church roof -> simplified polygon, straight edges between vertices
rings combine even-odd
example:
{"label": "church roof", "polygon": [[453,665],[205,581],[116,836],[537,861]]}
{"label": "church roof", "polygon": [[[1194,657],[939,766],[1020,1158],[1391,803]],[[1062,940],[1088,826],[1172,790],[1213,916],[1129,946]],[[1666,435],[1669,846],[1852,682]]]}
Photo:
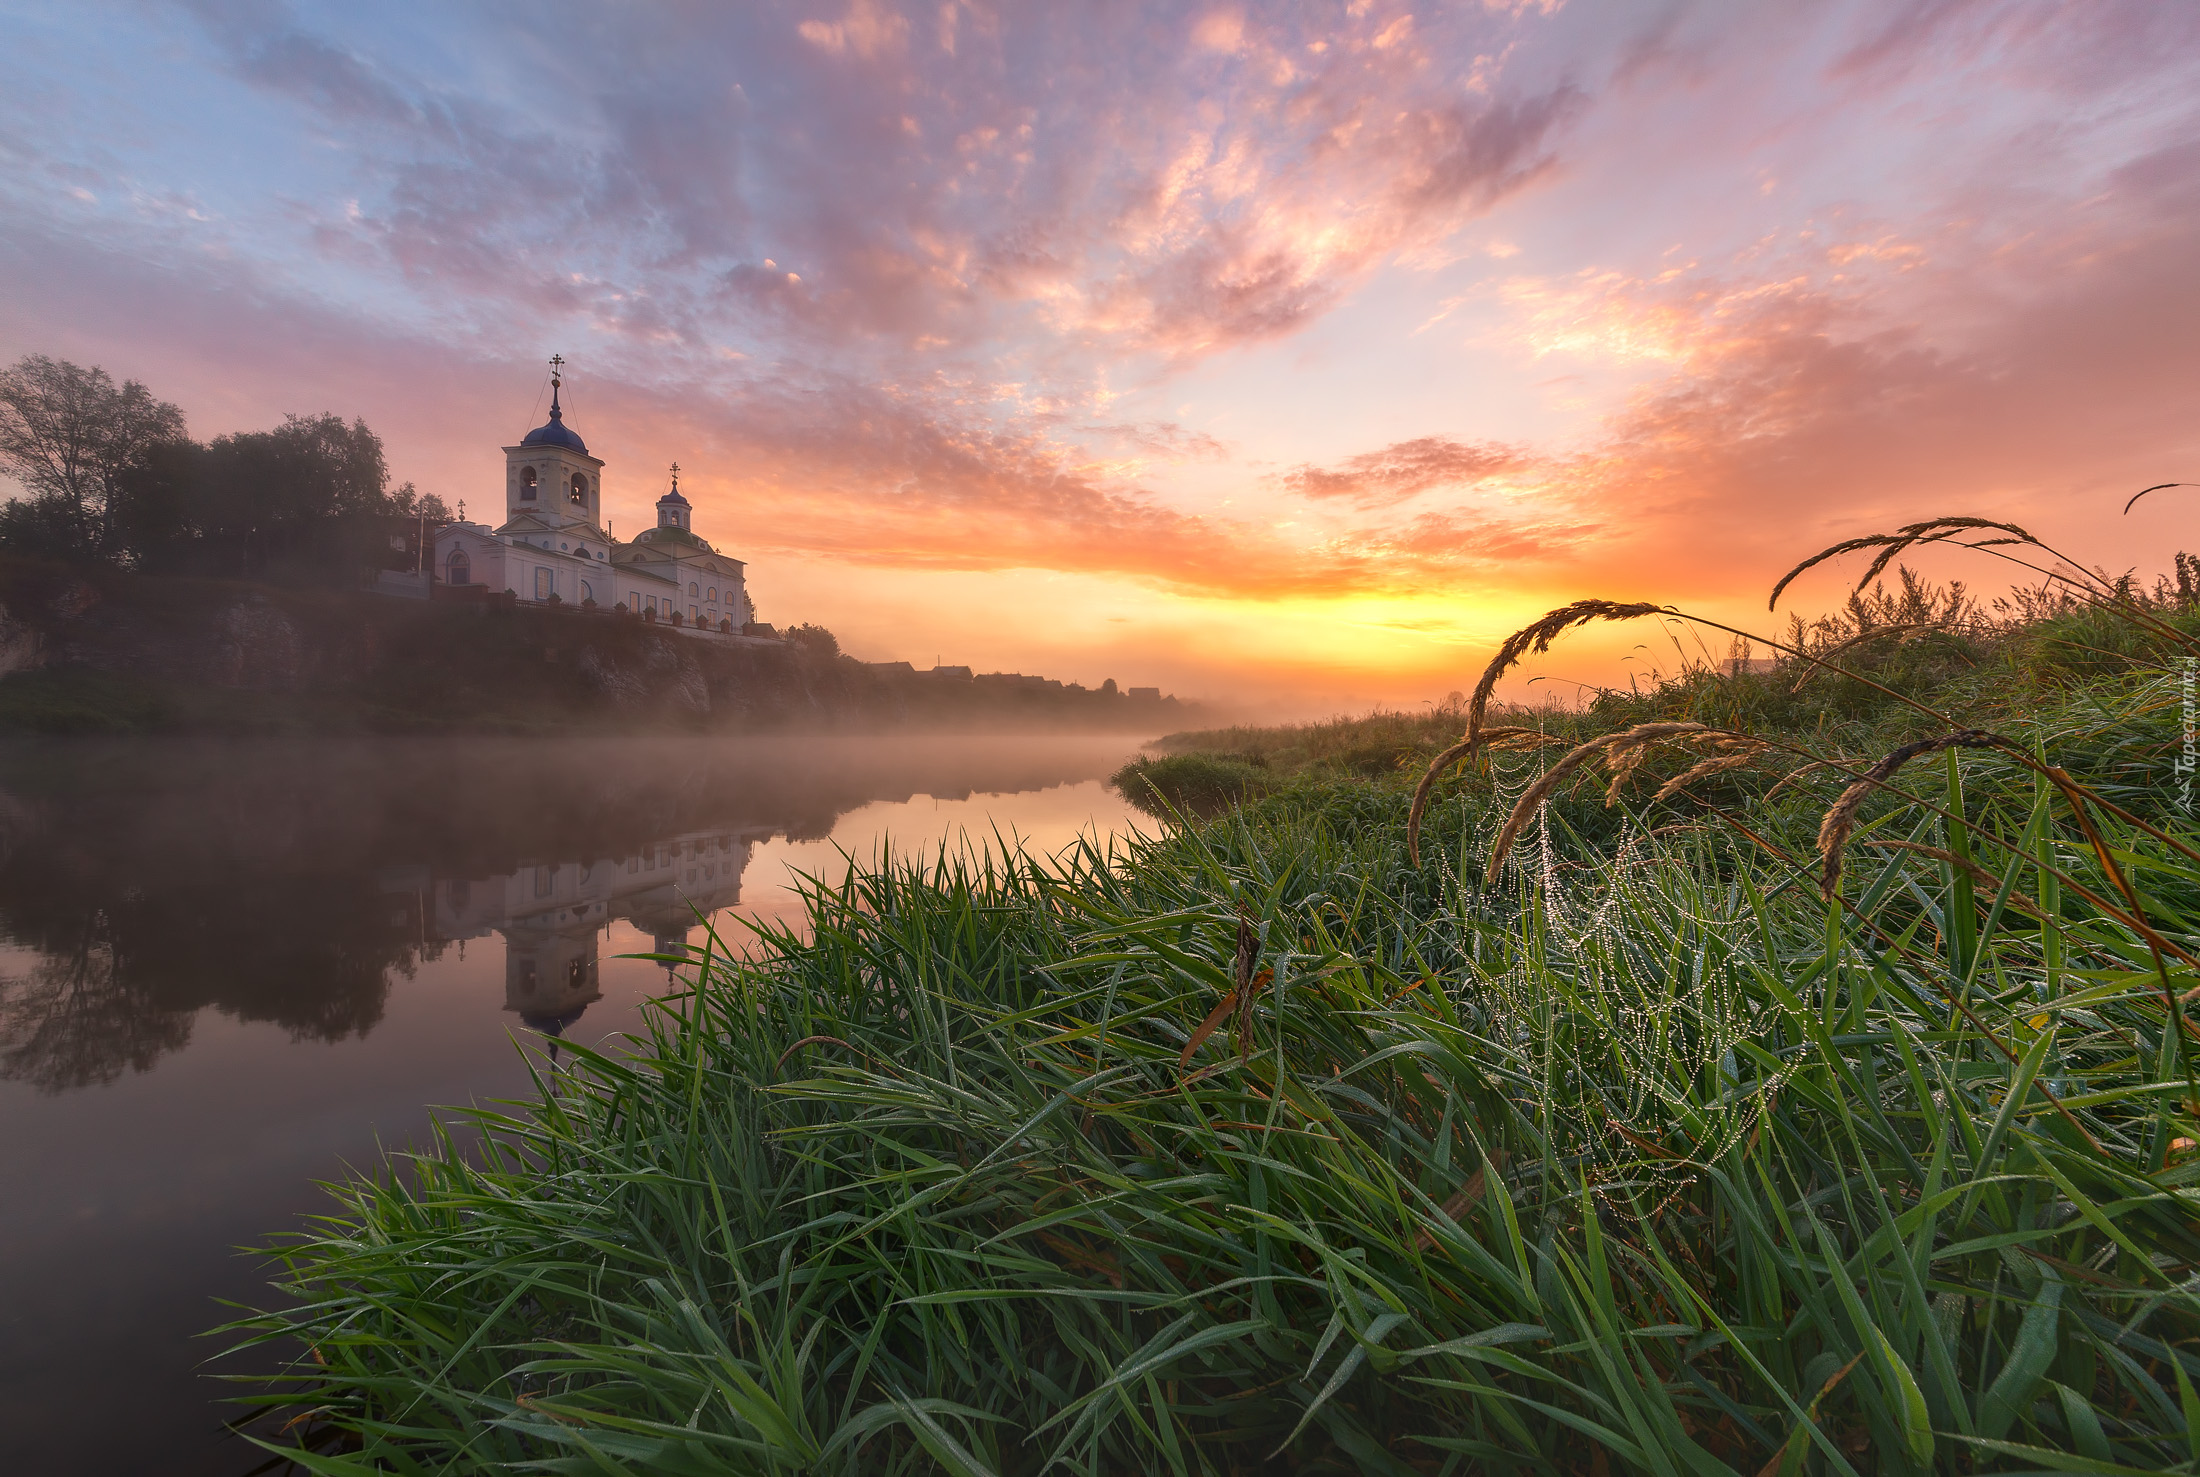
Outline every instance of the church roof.
{"label": "church roof", "polygon": [[588,454],[584,441],[572,430],[563,424],[561,411],[554,405],[549,423],[529,432],[520,443],[525,446],[556,446],[573,450],[583,455]]}
{"label": "church roof", "polygon": [[668,504],[682,506],[691,506],[688,500],[679,492],[676,483],[669,492],[658,500],[659,507]]}
{"label": "church roof", "polygon": [[635,544],[658,543],[674,543],[690,545],[705,552],[716,552],[709,544],[690,531],[674,526],[658,526],[637,534]]}
{"label": "church roof", "polygon": [[563,424],[559,393],[561,379],[559,375],[552,374],[553,399],[549,422],[528,433],[521,441],[522,446],[556,446],[572,450],[584,455],[588,454],[585,444],[579,435]]}

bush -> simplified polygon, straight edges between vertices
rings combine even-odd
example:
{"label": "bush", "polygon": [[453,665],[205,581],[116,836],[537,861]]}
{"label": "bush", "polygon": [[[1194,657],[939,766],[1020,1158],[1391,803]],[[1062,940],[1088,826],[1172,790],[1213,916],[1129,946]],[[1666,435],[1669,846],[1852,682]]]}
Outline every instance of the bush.
{"label": "bush", "polygon": [[1109,783],[1138,808],[1157,817],[1210,817],[1238,803],[1270,792],[1277,781],[1258,758],[1226,754],[1194,753],[1135,759],[1112,775]]}

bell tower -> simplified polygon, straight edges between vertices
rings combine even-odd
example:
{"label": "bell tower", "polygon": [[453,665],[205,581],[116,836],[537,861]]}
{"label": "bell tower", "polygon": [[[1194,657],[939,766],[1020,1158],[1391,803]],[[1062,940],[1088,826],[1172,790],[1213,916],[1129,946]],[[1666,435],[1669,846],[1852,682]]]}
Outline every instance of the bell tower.
{"label": "bell tower", "polygon": [[677,462],[671,465],[671,489],[657,502],[658,528],[674,528],[691,532],[691,503],[679,492],[677,477],[679,469]]}
{"label": "bell tower", "polygon": [[599,530],[602,504],[601,473],[604,463],[590,455],[582,438],[564,422],[561,399],[563,359],[561,354],[550,359],[552,400],[549,422],[529,432],[518,445],[504,447],[507,462],[506,521],[526,513],[554,527],[576,524]]}

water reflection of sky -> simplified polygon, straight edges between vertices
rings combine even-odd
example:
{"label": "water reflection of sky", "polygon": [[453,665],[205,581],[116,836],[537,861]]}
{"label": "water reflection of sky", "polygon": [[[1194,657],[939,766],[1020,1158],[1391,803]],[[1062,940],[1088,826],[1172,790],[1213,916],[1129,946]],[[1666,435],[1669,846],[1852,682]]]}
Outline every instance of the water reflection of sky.
{"label": "water reflection of sky", "polygon": [[[407,744],[320,754],[281,744],[151,756],[144,750],[0,757],[0,1184],[0,1471],[243,1473],[254,1461],[219,1429],[222,1411],[195,1366],[214,1351],[190,1337],[219,1318],[213,1297],[256,1298],[265,1278],[232,1247],[262,1240],[317,1207],[313,1183],[421,1136],[430,1104],[522,1096],[530,1078],[511,1037],[521,1024],[591,1044],[636,1028],[668,971],[641,956],[748,936],[736,919],[798,924],[795,874],[834,876],[888,842],[903,855],[1000,831],[1047,851],[1133,822],[1101,779],[1130,748],[1123,740],[826,740],[574,745]],[[129,1418],[114,1419],[116,1391],[129,1390]]]}

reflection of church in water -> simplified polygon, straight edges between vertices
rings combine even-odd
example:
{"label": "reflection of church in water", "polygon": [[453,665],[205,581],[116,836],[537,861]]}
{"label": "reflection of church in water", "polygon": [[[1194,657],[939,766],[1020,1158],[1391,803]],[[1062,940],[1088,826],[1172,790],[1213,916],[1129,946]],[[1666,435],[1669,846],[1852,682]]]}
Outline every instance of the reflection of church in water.
{"label": "reflection of church in water", "polygon": [[771,834],[770,830],[688,832],[621,855],[584,862],[544,863],[485,878],[435,881],[428,930],[444,942],[503,935],[506,952],[506,1009],[517,1013],[527,1027],[555,1036],[574,1023],[599,995],[599,945],[611,922],[623,919],[654,937],[654,952],[669,955],[692,954],[689,938],[699,927],[699,917],[740,903],[740,880],[757,841]]}

